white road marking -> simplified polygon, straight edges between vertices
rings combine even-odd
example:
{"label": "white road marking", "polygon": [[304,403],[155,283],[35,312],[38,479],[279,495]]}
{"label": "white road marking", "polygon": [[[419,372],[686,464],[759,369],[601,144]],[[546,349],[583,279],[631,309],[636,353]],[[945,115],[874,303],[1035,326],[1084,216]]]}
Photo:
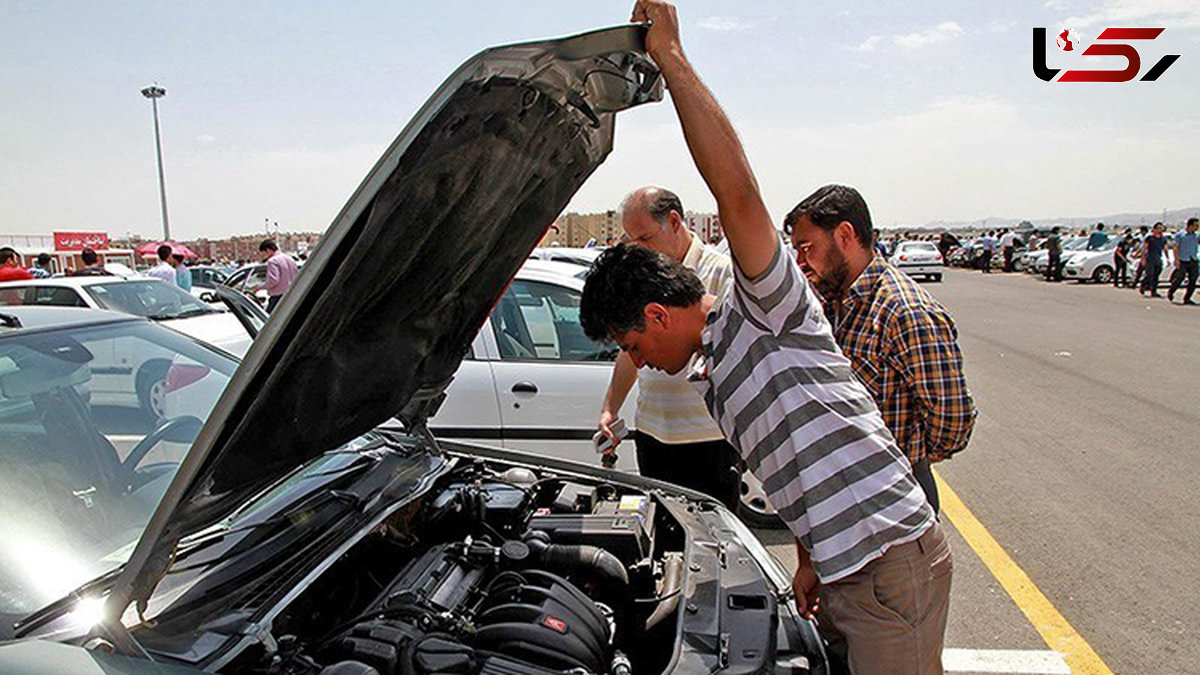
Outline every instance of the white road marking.
{"label": "white road marking", "polygon": [[1048,650],[989,650],[948,648],[943,651],[943,668],[948,673],[984,673],[1032,675],[1071,675],[1071,671],[1064,658],[1059,653]]}

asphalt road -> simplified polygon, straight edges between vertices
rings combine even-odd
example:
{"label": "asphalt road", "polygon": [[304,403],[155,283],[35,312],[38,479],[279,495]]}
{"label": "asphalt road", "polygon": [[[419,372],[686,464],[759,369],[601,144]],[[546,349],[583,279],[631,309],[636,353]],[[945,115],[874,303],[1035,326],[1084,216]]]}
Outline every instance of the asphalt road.
{"label": "asphalt road", "polygon": [[[972,443],[963,454],[938,466],[940,474],[1003,549],[1113,673],[1200,673],[1200,456],[1200,406],[1196,401],[1200,374],[1200,308],[1169,304],[1165,299],[1143,299],[1134,291],[1071,283],[1050,284],[1027,276],[949,270],[943,283],[926,285],[956,316],[969,384],[980,412]],[[1028,604],[1020,593],[1015,602],[951,523],[956,569],[947,647],[970,649],[1048,650],[1048,644],[1018,607]],[[780,557],[790,557],[785,535],[763,534]]]}

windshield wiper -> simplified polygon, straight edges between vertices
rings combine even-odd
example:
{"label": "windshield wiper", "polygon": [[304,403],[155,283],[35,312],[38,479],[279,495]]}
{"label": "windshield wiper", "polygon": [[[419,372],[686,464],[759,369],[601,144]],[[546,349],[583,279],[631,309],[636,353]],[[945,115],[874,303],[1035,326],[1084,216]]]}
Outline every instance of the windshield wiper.
{"label": "windshield wiper", "polygon": [[191,309],[174,313],[160,313],[147,315],[147,318],[158,321],[163,320],[169,320],[187,318],[194,316],[216,313],[218,310],[210,308],[197,307]]}
{"label": "windshield wiper", "polygon": [[120,574],[124,568],[124,563],[99,576],[86,582],[66,595],[20,619],[13,624],[15,638],[20,638],[37,629],[50,623],[75,609],[76,604],[83,599],[96,596],[97,591],[102,592],[107,590]]}

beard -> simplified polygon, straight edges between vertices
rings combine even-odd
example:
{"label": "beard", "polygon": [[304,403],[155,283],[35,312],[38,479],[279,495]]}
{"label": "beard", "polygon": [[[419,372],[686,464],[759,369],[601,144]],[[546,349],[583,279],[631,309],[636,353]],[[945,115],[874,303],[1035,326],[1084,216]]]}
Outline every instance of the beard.
{"label": "beard", "polygon": [[848,263],[842,252],[833,247],[829,252],[829,257],[827,261],[826,270],[823,274],[818,274],[811,267],[805,266],[805,270],[810,281],[821,295],[830,299],[840,297],[847,289],[850,275]]}

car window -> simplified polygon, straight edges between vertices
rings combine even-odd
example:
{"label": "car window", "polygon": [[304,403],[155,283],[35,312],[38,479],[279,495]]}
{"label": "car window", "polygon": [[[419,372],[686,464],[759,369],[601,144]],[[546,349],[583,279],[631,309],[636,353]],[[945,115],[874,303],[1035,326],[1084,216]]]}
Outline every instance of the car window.
{"label": "car window", "polygon": [[214,311],[205,303],[174,285],[156,280],[137,280],[88,285],[85,289],[102,308],[149,318],[164,319],[207,313]]}
{"label": "car window", "polygon": [[932,244],[927,242],[910,242],[901,245],[901,250],[917,252],[919,251],[928,252],[934,252],[938,249]]}
{"label": "car window", "polygon": [[224,279],[223,284],[236,288],[243,282],[249,273],[249,269],[243,269],[235,272]]}
{"label": "car window", "polygon": [[7,631],[15,618],[35,610],[126,560],[177,468],[237,365],[233,360],[173,332],[146,322],[133,322],[10,335],[0,341],[0,514],[0,541],[4,542],[9,564],[0,564],[0,641],[12,635]]}
{"label": "car window", "polygon": [[581,294],[576,290],[548,283],[516,280],[511,285],[493,312],[491,319],[502,360],[581,361],[615,361],[617,351],[615,345],[596,342],[584,335],[579,319]]}
{"label": "car window", "polygon": [[8,289],[8,292],[0,293],[0,305],[30,305],[80,307],[88,307],[75,289],[67,287],[41,286],[27,286],[20,289]]}

